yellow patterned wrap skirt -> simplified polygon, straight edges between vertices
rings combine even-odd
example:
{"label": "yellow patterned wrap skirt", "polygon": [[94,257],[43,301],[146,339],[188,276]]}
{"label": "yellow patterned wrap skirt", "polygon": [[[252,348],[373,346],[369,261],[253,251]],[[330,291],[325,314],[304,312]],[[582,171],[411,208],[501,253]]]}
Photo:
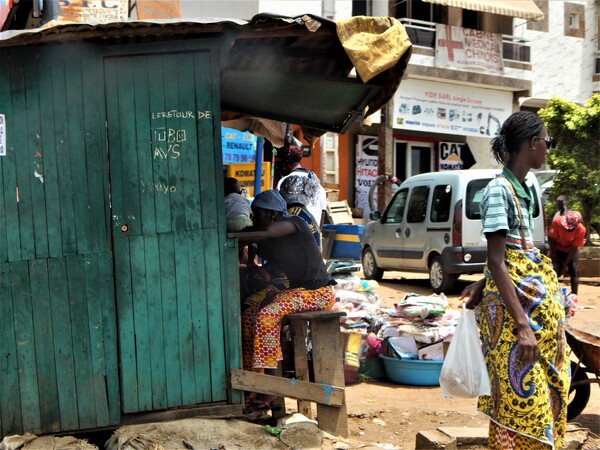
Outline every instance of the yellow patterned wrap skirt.
{"label": "yellow patterned wrap skirt", "polygon": [[[540,358],[535,365],[525,365],[517,361],[517,331],[516,324],[506,308],[487,266],[485,268],[486,284],[483,294],[483,299],[477,310],[483,349],[491,383],[491,396],[479,396],[478,409],[491,418],[489,447],[493,449],[513,449],[562,448],[566,430],[566,418],[570,380],[570,365],[566,354],[565,321],[565,302],[549,258],[541,254],[536,247],[526,252],[508,248],[506,256],[506,264],[518,298],[529,319],[530,324],[538,343]],[[517,442],[513,447],[506,441]]]}

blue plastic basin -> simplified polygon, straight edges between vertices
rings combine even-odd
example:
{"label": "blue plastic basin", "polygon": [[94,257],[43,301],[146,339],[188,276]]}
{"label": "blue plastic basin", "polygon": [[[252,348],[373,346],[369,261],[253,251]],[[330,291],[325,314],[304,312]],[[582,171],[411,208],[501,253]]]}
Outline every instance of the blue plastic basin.
{"label": "blue plastic basin", "polygon": [[383,360],[385,373],[388,379],[394,383],[411,385],[430,386],[435,386],[439,385],[439,378],[443,362],[442,360],[401,360],[395,357],[389,357],[379,353],[379,357]]}

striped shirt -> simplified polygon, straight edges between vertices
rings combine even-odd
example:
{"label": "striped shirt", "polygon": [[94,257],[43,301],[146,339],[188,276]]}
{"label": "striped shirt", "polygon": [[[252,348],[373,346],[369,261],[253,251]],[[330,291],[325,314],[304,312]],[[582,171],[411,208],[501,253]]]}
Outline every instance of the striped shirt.
{"label": "striped shirt", "polygon": [[480,207],[484,233],[492,233],[502,230],[506,231],[506,244],[508,248],[522,249],[521,227],[519,216],[513,196],[507,182],[511,183],[519,200],[528,248],[534,247],[532,236],[533,230],[532,214],[533,210],[533,197],[529,188],[524,184],[519,183],[512,172],[505,167],[502,173],[489,182],[484,192]]}

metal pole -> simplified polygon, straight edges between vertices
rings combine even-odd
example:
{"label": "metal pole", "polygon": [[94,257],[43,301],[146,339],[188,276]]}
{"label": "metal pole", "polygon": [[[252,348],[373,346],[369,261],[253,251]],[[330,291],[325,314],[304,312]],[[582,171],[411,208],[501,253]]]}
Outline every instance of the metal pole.
{"label": "metal pole", "polygon": [[262,165],[264,145],[264,137],[258,135],[257,140],[257,146],[255,164],[254,194],[255,197],[261,191],[262,173]]}

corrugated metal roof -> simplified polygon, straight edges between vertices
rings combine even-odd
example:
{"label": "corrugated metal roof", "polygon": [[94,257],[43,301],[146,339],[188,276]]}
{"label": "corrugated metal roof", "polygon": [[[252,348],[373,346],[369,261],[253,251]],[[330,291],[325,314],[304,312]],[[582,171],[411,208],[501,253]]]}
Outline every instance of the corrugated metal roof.
{"label": "corrugated metal roof", "polygon": [[248,22],[232,19],[211,18],[131,21],[110,23],[72,23],[31,30],[13,30],[0,33],[0,48],[77,41],[92,41],[111,45],[147,43],[194,39],[215,35],[222,36],[226,42],[221,63],[221,78],[222,120],[251,116],[292,123],[315,130],[340,132],[345,131],[355,118],[363,114],[367,107],[370,114],[385,104],[394,94],[410,57],[410,51],[394,66],[382,72],[367,83],[350,76],[353,65],[337,35],[335,22],[316,16],[287,17],[259,14]]}

